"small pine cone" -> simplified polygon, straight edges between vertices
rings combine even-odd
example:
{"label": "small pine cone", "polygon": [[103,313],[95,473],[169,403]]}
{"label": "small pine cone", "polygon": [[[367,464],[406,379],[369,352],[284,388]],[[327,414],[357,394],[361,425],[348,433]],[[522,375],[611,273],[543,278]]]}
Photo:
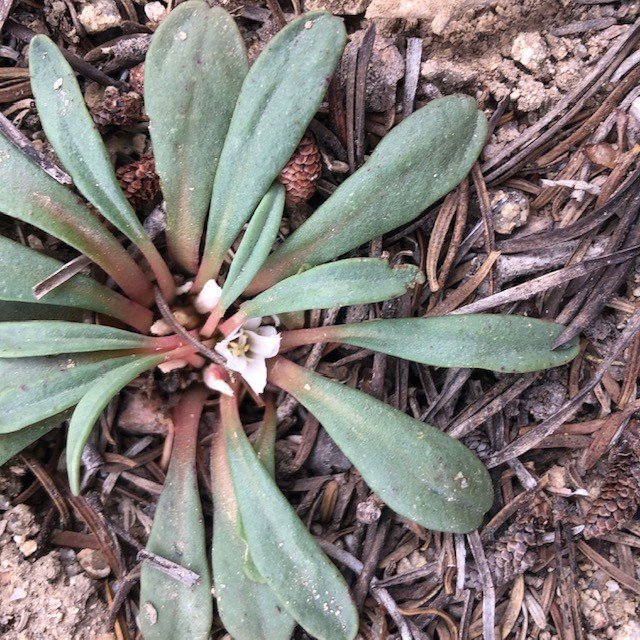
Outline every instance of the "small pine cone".
{"label": "small pine cone", "polygon": [[585,517],[585,527],[583,534],[585,539],[602,537],[620,528],[627,522],[632,519],[639,506],[640,494],[640,423],[634,421],[629,426],[619,443],[610,456],[608,469],[599,495],[592,503]]}
{"label": "small pine cone", "polygon": [[465,446],[476,454],[480,460],[486,460],[493,452],[490,440],[488,436],[484,430],[476,430],[462,439]]}
{"label": "small pine cone", "polygon": [[117,169],[116,175],[125,194],[134,209],[140,209],[147,203],[155,198],[159,191],[159,179],[155,171],[155,162],[153,156],[142,156],[139,160],[132,162]]}
{"label": "small pine cone", "polygon": [[[494,581],[494,586],[499,587],[509,584],[516,576],[521,574],[534,565],[538,557],[534,548],[542,544],[542,537],[551,515],[551,505],[544,492],[537,492],[521,506],[513,523],[509,525],[502,535],[485,549],[486,558]],[[467,580],[467,586],[471,588],[480,588],[480,575],[475,569],[470,571]]]}
{"label": "small pine cone", "polygon": [[320,153],[314,138],[308,131],[302,139],[291,158],[281,172],[279,178],[280,182],[285,186],[287,203],[293,205],[305,203],[312,197],[316,189],[316,181],[320,178],[322,171],[322,166]]}
{"label": "small pine cone", "polygon": [[142,100],[139,94],[135,92],[122,92],[114,86],[110,86],[105,89],[101,100],[90,106],[91,114],[95,123],[101,126],[115,125],[120,126],[135,124],[142,119]]}
{"label": "small pine cone", "polygon": [[134,92],[142,96],[144,91],[144,76],[145,64],[146,63],[142,62],[137,65],[131,68],[129,72],[129,84]]}

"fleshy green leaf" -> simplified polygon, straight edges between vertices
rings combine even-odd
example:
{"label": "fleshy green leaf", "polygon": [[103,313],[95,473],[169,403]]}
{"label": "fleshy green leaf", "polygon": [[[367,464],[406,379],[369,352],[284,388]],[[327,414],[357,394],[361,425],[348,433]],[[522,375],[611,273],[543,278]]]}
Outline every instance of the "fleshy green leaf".
{"label": "fleshy green leaf", "polygon": [[241,311],[248,317],[257,317],[306,310],[378,302],[401,296],[424,279],[418,268],[412,265],[399,265],[391,268],[385,260],[373,258],[351,258],[315,267],[286,279],[241,305]]}
{"label": "fleshy green leaf", "polygon": [[279,357],[271,369],[270,380],[291,394],[316,416],[333,440],[359,471],[367,484],[397,513],[430,529],[461,533],[466,533],[478,527],[493,501],[493,488],[488,472],[476,456],[459,442],[435,428],[420,422],[357,390],[330,380]]}
{"label": "fleshy green leaf", "polygon": [[66,413],[61,413],[19,430],[11,433],[0,434],[0,467],[13,457],[35,442],[44,435],[60,425],[68,416]]}
{"label": "fleshy green leaf", "polygon": [[148,278],[115,238],[72,190],[60,184],[32,161],[27,156],[4,137],[0,135],[0,211],[37,227],[70,245],[87,256],[110,275],[127,295],[140,302],[148,303],[152,300],[151,286]]}
{"label": "fleshy green leaf", "polygon": [[144,336],[112,327],[72,322],[39,320],[18,322],[0,322],[0,358],[12,358],[54,355],[70,353],[123,350],[153,348],[152,340]]}
{"label": "fleshy green leaf", "polygon": [[228,460],[243,528],[251,556],[256,568],[276,595],[282,605],[309,634],[320,640],[349,640],[355,637],[358,629],[358,615],[347,586],[338,570],[325,556],[283,495],[249,443],[240,424],[234,398],[220,397],[222,423],[225,429]]}
{"label": "fleshy green leaf", "polygon": [[283,348],[289,349],[299,345],[320,342],[340,342],[388,354],[400,358],[433,366],[446,367],[478,368],[504,372],[528,372],[560,366],[572,360],[580,350],[577,338],[561,349],[553,349],[554,342],[563,330],[563,326],[549,321],[519,316],[478,314],[474,315],[380,320],[283,333]]}
{"label": "fleshy green leaf", "polygon": [[278,232],[284,208],[285,188],[280,184],[274,184],[264,197],[251,218],[250,222],[232,262],[224,284],[219,303],[220,311],[224,312],[240,295],[253,278],[268,255]]}
{"label": "fleshy green leaf", "polygon": [[37,35],[31,40],[29,50],[29,61],[31,84],[40,118],[45,134],[79,190],[115,227],[140,248],[162,284],[174,287],[172,278],[165,264],[147,235],[120,187],[101,137],[96,128],[86,106],[74,73],[57,46],[46,35]]}
{"label": "fleshy green leaf", "polygon": [[82,451],[93,428],[100,415],[114,396],[135,378],[143,372],[156,366],[162,361],[163,356],[139,356],[132,361],[109,371],[109,373],[94,381],[78,403],[72,415],[68,430],[66,451],[67,469],[71,490],[76,496],[80,490],[80,472]]}
{"label": "fleshy green leaf", "polygon": [[151,123],[151,131],[157,170],[160,177],[167,213],[167,238],[171,253],[184,269],[193,272],[197,269],[200,244],[218,162],[231,117],[248,65],[243,41],[231,16],[221,8],[209,8],[203,1],[191,0],[183,3],[170,13],[154,34],[145,62],[145,104]]}
{"label": "fleshy green leaf", "polygon": [[152,529],[146,546],[149,551],[174,562],[198,574],[199,580],[192,586],[187,586],[146,563],[142,564],[140,604],[140,627],[145,640],[208,640],[212,623],[212,607],[211,584],[203,518],[196,473],[196,455],[198,428],[203,404],[207,394],[201,390],[190,390],[181,400],[174,413],[175,436],[170,464],[163,491],[158,502]]}
{"label": "fleshy green leaf", "polygon": [[46,304],[40,304],[0,300],[0,320],[5,321],[46,320],[63,320],[68,321],[81,322],[83,318],[83,310],[66,307],[58,307]]}
{"label": "fleshy green leaf", "polygon": [[97,354],[83,354],[63,356],[8,359],[0,359],[0,379],[4,380],[0,393],[0,433],[13,432],[56,414],[77,404],[97,379],[119,367],[134,361],[139,360],[140,356],[133,355],[114,357],[105,352]]}
{"label": "fleshy green leaf", "polygon": [[91,310],[117,319],[141,331],[147,331],[152,321],[152,313],[147,309],[129,300],[89,278],[80,274],[55,289],[39,300],[34,297],[32,288],[63,265],[60,262],[0,235],[0,300],[41,305],[49,309],[53,305]]}
{"label": "fleshy green leaf", "polygon": [[254,443],[254,448],[259,459],[273,478],[275,476],[275,447],[277,431],[277,416],[273,398],[270,398],[266,406],[263,424]]}
{"label": "fleshy green leaf", "polygon": [[214,435],[211,453],[211,463],[214,509],[214,522],[212,552],[212,561],[217,608],[226,630],[237,640],[289,640],[296,622],[281,606],[275,595],[261,577],[260,581],[253,581],[247,574],[248,549],[241,532],[240,518],[227,458],[224,431],[218,428]]}
{"label": "fleshy green leaf", "polygon": [[270,256],[249,289],[250,294],[261,291],[295,272],[305,264],[316,265],[326,262],[351,250],[374,238],[410,222],[428,207],[451,190],[465,177],[482,149],[486,133],[486,121],[473,99],[463,96],[450,96],[434,100],[394,127],[380,143],[364,166],[342,183],[332,196]]}
{"label": "fleshy green leaf", "polygon": [[227,250],[293,153],[321,102],[344,47],[347,36],[342,21],[325,12],[313,12],[302,16],[288,24],[269,42],[248,73],[243,84],[224,145],[214,182],[203,262],[195,284],[200,287],[209,279],[216,276]]}

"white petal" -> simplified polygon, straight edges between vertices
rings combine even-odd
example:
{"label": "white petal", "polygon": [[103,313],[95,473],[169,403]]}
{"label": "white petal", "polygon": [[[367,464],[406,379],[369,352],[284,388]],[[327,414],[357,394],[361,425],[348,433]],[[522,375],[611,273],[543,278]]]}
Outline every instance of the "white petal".
{"label": "white petal", "polygon": [[243,323],[242,328],[254,331],[260,327],[262,320],[261,318],[250,318]]}
{"label": "white petal", "polygon": [[251,388],[258,394],[262,394],[266,386],[267,378],[267,370],[264,358],[257,358],[252,360],[248,360],[246,368],[241,374],[244,379]]}
{"label": "white petal", "polygon": [[[260,327],[260,333],[266,333],[269,335],[262,335],[257,332],[248,332],[251,355],[261,357],[262,359],[274,357],[279,352],[280,344],[280,334],[276,331],[274,327]],[[267,329],[272,329],[274,332],[266,332]]]}
{"label": "white petal", "polygon": [[195,300],[194,305],[197,311],[202,314],[210,313],[216,306],[220,298],[222,290],[215,280],[209,279],[205,284]]}
{"label": "white petal", "polygon": [[207,367],[203,372],[203,381],[207,387],[213,390],[232,397],[234,394],[232,389],[220,373],[218,365],[212,364]]}
{"label": "white petal", "polygon": [[182,295],[187,293],[192,289],[193,285],[193,281],[186,281],[181,285],[176,287],[176,294],[178,295]]}
{"label": "white petal", "polygon": [[176,369],[180,369],[186,367],[188,363],[184,360],[180,359],[173,359],[159,364],[158,368],[161,372],[166,373]]}
{"label": "white petal", "polygon": [[173,328],[169,326],[167,322],[163,319],[159,319],[152,324],[149,330],[152,335],[157,336],[165,336],[174,333]]}

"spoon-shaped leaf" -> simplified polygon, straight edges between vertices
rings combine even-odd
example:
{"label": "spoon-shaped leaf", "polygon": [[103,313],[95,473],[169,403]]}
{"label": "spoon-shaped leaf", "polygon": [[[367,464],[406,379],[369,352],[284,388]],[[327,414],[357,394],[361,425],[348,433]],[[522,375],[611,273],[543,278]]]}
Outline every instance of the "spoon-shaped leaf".
{"label": "spoon-shaped leaf", "polygon": [[467,174],[483,147],[486,131],[486,121],[473,99],[462,96],[452,96],[434,100],[404,120],[384,137],[364,166],[342,183],[332,196],[270,256],[249,289],[250,294],[263,290],[307,264],[321,264],[354,249],[373,238],[382,235],[411,221],[428,207],[455,187]]}
{"label": "spoon-shaped leaf", "polygon": [[327,559],[279,489],[248,441],[240,423],[235,398],[221,397],[220,402],[222,423],[225,430],[226,450],[242,524],[253,563],[284,607],[309,634],[321,640],[349,640],[355,637],[358,629],[358,615],[345,582],[336,567]]}
{"label": "spoon-shaped leaf", "polygon": [[0,433],[7,433],[15,431],[56,414],[75,405],[91,387],[96,380],[121,366],[139,360],[140,356],[133,355],[114,357],[105,352],[97,354],[83,354],[63,356],[8,359],[0,359],[0,378],[3,382],[0,391]]}
{"label": "spoon-shaped leaf", "polygon": [[70,420],[66,444],[66,451],[67,471],[71,490],[76,496],[80,491],[80,472],[82,451],[93,428],[100,415],[114,396],[135,378],[143,372],[156,366],[163,360],[162,356],[140,356],[134,360],[112,370],[106,375],[94,381],[77,405]]}
{"label": "spoon-shaped leaf", "polygon": [[80,192],[121,232],[137,245],[152,267],[165,295],[173,296],[174,282],[168,268],[147,235],[119,185],[105,147],[85,104],[83,96],[73,71],[56,45],[47,36],[37,35],[30,41],[29,60],[31,83],[39,115],[45,134]]}
{"label": "spoon-shaped leaf", "polygon": [[379,302],[403,295],[424,279],[418,268],[412,265],[399,265],[391,268],[387,261],[374,258],[351,258],[315,267],[286,279],[241,305],[241,312],[247,317],[257,317],[306,310]]}
{"label": "spoon-shaped leaf", "polygon": [[553,349],[554,342],[563,330],[563,326],[549,321],[519,316],[478,314],[440,317],[376,320],[360,323],[300,330],[286,333],[282,335],[281,350],[322,342],[340,342],[380,352],[411,361],[434,366],[447,367],[478,368],[504,372],[530,372],[562,365],[572,360],[579,351],[578,339],[574,340],[561,349]]}
{"label": "spoon-shaped leaf", "polygon": [[139,349],[153,349],[153,343],[150,338],[134,333],[111,327],[74,322],[34,320],[17,322],[0,322],[0,358],[10,358],[55,355],[69,353]]}
{"label": "spoon-shaped leaf", "polygon": [[35,442],[41,437],[55,428],[60,426],[63,421],[68,417],[67,413],[61,413],[19,430],[11,433],[0,434],[0,467],[14,456]]}
{"label": "spoon-shaped leaf", "polygon": [[252,217],[232,262],[221,293],[219,305],[222,314],[238,298],[255,275],[268,255],[278,232],[284,209],[285,188],[280,184],[274,184],[264,197]]}
{"label": "spoon-shaped leaf", "polygon": [[224,145],[214,182],[203,261],[196,282],[198,288],[217,274],[227,250],[291,156],[321,102],[345,44],[346,34],[342,21],[325,12],[313,12],[302,16],[288,24],[269,42],[248,73],[243,84]]}
{"label": "spoon-shaped leaf", "polygon": [[152,300],[151,284],[145,274],[115,238],[81,200],[68,188],[60,184],[45,172],[3,136],[0,135],[0,211],[37,227],[70,245],[83,253],[110,275],[128,296],[139,302],[148,303]]}
{"label": "spoon-shaped leaf", "polygon": [[255,582],[247,574],[247,546],[241,533],[240,518],[227,457],[224,430],[219,428],[215,432],[211,450],[211,466],[214,507],[214,520],[212,554],[213,574],[218,612],[227,631],[237,640],[289,640],[296,622],[281,606],[273,591],[264,583],[264,579]]}
{"label": "spoon-shaped leaf", "polygon": [[149,551],[174,562],[198,574],[199,580],[193,586],[187,586],[146,563],[142,565],[140,604],[140,626],[145,640],[208,640],[212,622],[211,583],[205,539],[205,531],[196,473],[196,456],[198,430],[203,404],[208,394],[204,389],[192,388],[182,397],[173,414],[175,434],[172,454],[164,488],[157,505],[152,529],[147,545]]}
{"label": "spoon-shaped leaf", "polygon": [[461,533],[468,532],[478,527],[493,501],[493,490],[489,474],[476,456],[459,442],[435,428],[420,422],[366,394],[313,373],[279,357],[272,366],[269,379],[292,395],[314,414],[341,450],[354,464],[370,487],[397,513],[430,529]]}
{"label": "spoon-shaped leaf", "polygon": [[34,286],[54,272],[61,266],[60,262],[0,235],[0,300],[12,302],[27,303],[32,306],[39,305],[49,309],[52,305],[90,310],[113,317],[141,331],[147,331],[152,321],[152,313],[147,309],[127,299],[81,274],[75,275],[72,279],[51,291],[44,298],[36,299],[32,290]]}
{"label": "spoon-shaped leaf", "polygon": [[22,302],[6,301],[0,299],[0,320],[5,321],[46,320],[63,320],[68,321],[81,322],[83,314],[81,310],[62,306],[58,307],[47,304],[39,304]]}
{"label": "spoon-shaped leaf", "polygon": [[188,0],[172,11],[155,32],[145,61],[145,104],[150,120],[156,166],[166,203],[167,219],[166,234],[171,253],[183,268],[191,272],[197,269],[200,244],[218,162],[231,117],[248,65],[243,41],[231,16],[221,8],[210,8],[201,0]]}

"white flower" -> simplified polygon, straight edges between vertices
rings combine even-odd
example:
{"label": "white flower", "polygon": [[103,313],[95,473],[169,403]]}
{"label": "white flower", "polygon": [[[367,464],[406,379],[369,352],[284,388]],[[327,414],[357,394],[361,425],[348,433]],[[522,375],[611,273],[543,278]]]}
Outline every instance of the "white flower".
{"label": "white flower", "polygon": [[261,319],[250,319],[214,347],[215,351],[226,358],[226,368],[238,372],[255,392],[259,394],[263,392],[266,386],[267,372],[265,360],[278,354],[280,346],[280,335],[274,326],[260,326]]}
{"label": "white flower", "polygon": [[211,279],[204,284],[202,289],[196,298],[194,305],[197,311],[202,314],[206,314],[212,312],[220,300],[222,290],[215,280]]}
{"label": "white flower", "polygon": [[227,381],[228,377],[220,366],[216,364],[211,364],[205,368],[203,372],[203,381],[207,387],[213,390],[232,397],[234,394],[233,390]]}

